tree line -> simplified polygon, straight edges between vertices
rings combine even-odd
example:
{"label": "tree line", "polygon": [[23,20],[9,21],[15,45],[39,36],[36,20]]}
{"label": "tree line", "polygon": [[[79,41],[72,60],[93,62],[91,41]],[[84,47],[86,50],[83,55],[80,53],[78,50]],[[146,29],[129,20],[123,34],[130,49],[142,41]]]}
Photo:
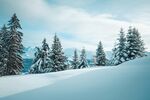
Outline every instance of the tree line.
{"label": "tree line", "polygon": [[113,53],[112,64],[117,65],[129,60],[132,60],[136,58],[146,56],[145,54],[145,50],[144,43],[138,30],[139,29],[133,28],[130,26],[127,33],[125,35],[125,33],[122,28],[121,28],[119,36],[117,40],[117,42],[114,47],[113,49]]}
{"label": "tree line", "polygon": [[[81,53],[79,57],[76,49],[75,48],[74,53],[71,61],[68,60],[63,51],[63,49],[60,40],[57,35],[55,33],[52,45],[51,44],[51,48],[44,37],[41,47],[36,47],[35,58],[33,59],[33,63],[29,70],[29,73],[35,74],[36,73],[40,73],[55,72],[70,69],[79,69],[83,68],[90,67],[87,60],[86,55],[86,51],[84,47],[81,51]],[[23,65],[23,59],[21,55],[24,53],[23,50],[24,48],[22,44],[22,41],[23,33],[19,31],[22,29],[20,24],[20,20],[17,18],[16,14],[13,14],[7,25],[3,25],[3,26],[0,31],[0,76],[21,74],[22,73]],[[112,51],[113,52],[112,57],[108,65],[108,60],[104,51],[103,46],[101,41],[99,42],[96,50],[95,57],[94,65],[96,66],[117,65],[118,65],[126,61],[132,60],[136,58],[145,56],[145,50],[144,43],[139,32],[136,28],[129,27],[128,31],[126,34],[121,27],[121,29],[119,35]]]}
{"label": "tree line", "polygon": [[80,57],[80,61],[78,58],[77,50],[74,51],[73,62],[72,60],[71,65],[64,53],[63,50],[61,43],[57,35],[58,34],[55,34],[51,48],[49,47],[48,42],[47,44],[45,37],[42,42],[42,46],[40,47],[36,47],[35,57],[33,61],[33,63],[29,71],[29,73],[41,73],[54,72],[70,69],[75,69],[84,68],[88,67],[88,65],[86,57],[86,52],[84,48],[82,49]]}

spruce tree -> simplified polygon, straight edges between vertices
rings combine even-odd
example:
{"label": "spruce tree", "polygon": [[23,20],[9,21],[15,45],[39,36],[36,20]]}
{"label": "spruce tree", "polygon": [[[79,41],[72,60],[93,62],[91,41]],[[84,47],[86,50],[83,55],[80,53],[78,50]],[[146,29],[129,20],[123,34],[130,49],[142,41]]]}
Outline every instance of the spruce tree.
{"label": "spruce tree", "polygon": [[79,69],[88,67],[88,63],[86,57],[86,52],[84,48],[81,50],[80,61],[80,63],[78,67]]}
{"label": "spruce tree", "polygon": [[[6,51],[6,36],[8,33],[8,31],[5,25],[1,28],[0,33],[0,62],[4,62],[3,61],[3,60],[6,54],[5,55]],[[1,64],[3,63],[0,63]],[[0,65],[1,66],[3,65]]]}
{"label": "spruce tree", "polygon": [[68,66],[67,58],[64,54],[62,46],[60,41],[56,34],[55,34],[53,43],[51,48],[50,57],[51,61],[52,60],[53,64],[52,68],[53,67],[52,69],[54,70],[52,70],[53,72],[65,70],[69,67]]}
{"label": "spruce tree", "polygon": [[98,45],[98,48],[96,50],[96,65],[101,66],[105,66],[106,64],[106,58],[105,53],[103,49],[103,47],[101,41],[100,41]]}
{"label": "spruce tree", "polygon": [[145,52],[144,42],[141,38],[141,36],[138,30],[139,29],[135,29],[134,27],[133,31],[135,31],[137,35],[137,43],[138,47],[137,52],[137,57],[142,57],[146,55]]}
{"label": "spruce tree", "polygon": [[9,31],[8,31],[6,26],[5,25],[1,28],[0,35],[0,76],[6,75],[7,63],[7,57],[8,53],[6,47],[7,47],[6,42],[7,42],[7,38]]}
{"label": "spruce tree", "polygon": [[8,52],[7,60],[7,64],[6,75],[13,75],[20,74],[23,68],[23,60],[21,56],[21,55],[23,52],[22,38],[23,34],[22,32],[18,31],[18,29],[22,29],[20,23],[19,24],[19,20],[16,15],[15,13],[10,20],[8,24],[9,31],[10,31],[8,36],[7,37],[7,41],[6,43],[7,47],[6,48]]}
{"label": "spruce tree", "polygon": [[128,60],[130,60],[134,59],[138,57],[141,57],[145,55],[145,50],[143,40],[141,40],[141,38],[140,34],[136,28],[133,28],[133,30],[130,26],[127,34],[127,46],[126,51],[127,49]]}
{"label": "spruce tree", "polygon": [[117,44],[116,44],[114,49],[113,50],[113,64],[116,65],[120,64],[126,61],[127,57],[126,44],[126,38],[123,30],[122,27],[120,31],[119,38],[117,40]]}
{"label": "spruce tree", "polygon": [[78,69],[79,63],[77,51],[75,48],[74,52],[72,64],[73,69]]}
{"label": "spruce tree", "polygon": [[46,42],[46,39],[44,39],[42,43],[42,47],[41,48],[37,47],[37,50],[35,54],[35,59],[33,60],[33,64],[30,69],[29,72],[30,73],[44,73],[51,72],[52,68],[52,63],[50,57],[49,59],[50,54],[49,56],[50,52],[49,54],[50,50],[49,46]]}

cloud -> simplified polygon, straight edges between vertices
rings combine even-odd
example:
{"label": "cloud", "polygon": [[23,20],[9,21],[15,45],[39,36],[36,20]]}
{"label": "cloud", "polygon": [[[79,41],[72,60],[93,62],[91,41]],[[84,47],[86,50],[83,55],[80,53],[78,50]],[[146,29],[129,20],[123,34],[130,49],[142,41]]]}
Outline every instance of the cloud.
{"label": "cloud", "polygon": [[[46,2],[48,1],[42,0],[1,0],[0,2],[0,6],[2,5],[0,12],[2,10],[9,13],[16,12],[17,14],[21,19],[22,25],[24,28],[23,30],[25,35],[24,40],[25,45],[39,45],[44,37],[45,37],[49,40],[47,41],[52,41],[52,38],[55,32],[56,32],[61,36],[61,40],[64,47],[65,48],[75,48],[80,49],[83,47],[87,48],[86,49],[94,51],[96,48],[98,42],[102,40],[104,47],[105,50],[111,50],[118,35],[119,31],[121,27],[125,28],[125,32],[131,24],[132,27],[133,26],[137,27],[141,33],[145,41],[147,47],[150,47],[149,43],[150,41],[148,37],[150,37],[150,27],[149,23],[146,22],[150,19],[144,16],[131,18],[130,21],[116,19],[118,18],[118,16],[107,13],[98,13],[94,14],[87,11],[81,8],[76,8],[64,5],[53,5]],[[71,37],[67,37],[69,36],[66,34],[70,34]],[[80,3],[83,4],[83,2]]]}

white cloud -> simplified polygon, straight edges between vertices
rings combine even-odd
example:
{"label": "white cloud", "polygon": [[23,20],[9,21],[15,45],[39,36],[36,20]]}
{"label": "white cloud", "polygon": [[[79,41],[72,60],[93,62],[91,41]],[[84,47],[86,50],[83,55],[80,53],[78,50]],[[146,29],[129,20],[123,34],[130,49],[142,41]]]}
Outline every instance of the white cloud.
{"label": "white cloud", "polygon": [[[32,32],[28,32],[31,30],[25,29],[23,30],[29,30],[26,32],[33,33],[35,34],[25,34],[26,40],[25,38],[26,42],[28,39],[27,37],[33,38],[34,41],[31,42],[37,43],[41,43],[41,39],[45,37],[45,36],[48,37],[49,41],[53,39],[50,38],[53,34],[50,33],[59,32],[69,33],[76,37],[75,40],[67,40],[66,38],[62,39],[61,39],[65,48],[67,48],[74,47],[79,49],[83,47],[84,47],[90,50],[95,50],[97,44],[100,40],[103,42],[105,50],[111,50],[119,32],[120,28],[121,27],[125,28],[125,32],[130,25],[137,27],[142,34],[143,37],[145,41],[147,47],[150,47],[149,41],[150,43],[150,41],[148,37],[150,37],[150,25],[146,23],[142,18],[138,21],[136,20],[140,19],[136,17],[135,16],[131,23],[126,21],[116,19],[116,16],[109,14],[92,14],[88,12],[84,11],[84,9],[77,8],[73,8],[66,6],[50,5],[49,6],[45,0],[14,0],[12,1],[8,0],[4,0],[2,1],[6,3],[4,4],[9,4],[11,10],[12,7],[14,11],[25,20],[29,23],[26,24],[31,24],[35,23],[40,25],[38,26],[44,26],[45,31],[43,31],[36,30],[32,30]],[[149,21],[150,21],[149,19],[145,19]],[[41,33],[45,32],[45,34]],[[30,44],[30,41],[29,42],[29,43],[26,44]]]}

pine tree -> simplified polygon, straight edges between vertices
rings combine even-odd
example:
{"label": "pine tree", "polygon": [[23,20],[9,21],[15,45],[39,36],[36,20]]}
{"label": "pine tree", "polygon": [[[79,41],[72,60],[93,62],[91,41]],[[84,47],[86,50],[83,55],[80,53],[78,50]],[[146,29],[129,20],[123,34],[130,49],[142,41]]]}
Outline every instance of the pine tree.
{"label": "pine tree", "polygon": [[7,36],[9,32],[8,31],[6,26],[4,25],[1,30],[0,33],[0,76],[6,75],[7,63],[7,57],[8,53],[6,47],[8,46],[6,44],[7,40]]}
{"label": "pine tree", "polygon": [[[6,35],[8,33],[8,31],[5,25],[1,29],[0,31],[0,61],[1,63],[0,64],[2,64],[2,61],[4,57],[5,50],[6,51],[4,47],[5,46],[5,42],[7,42],[5,41]],[[2,65],[0,65],[1,67]]]}
{"label": "pine tree", "polygon": [[6,44],[7,46],[6,48],[8,52],[8,55],[6,61],[7,59],[7,64],[6,75],[13,75],[20,74],[23,68],[23,60],[21,56],[22,52],[23,54],[23,49],[22,40],[23,32],[22,34],[19,30],[18,32],[18,29],[22,29],[20,23],[19,24],[19,20],[16,15],[15,13],[10,20],[8,26],[9,30],[10,28],[9,32],[10,30],[8,37],[7,35],[7,40]]}
{"label": "pine tree", "polygon": [[52,68],[52,63],[50,57],[49,59],[50,54],[49,56],[50,52],[49,54],[50,50],[49,46],[46,42],[46,39],[44,39],[42,43],[42,48],[38,48],[37,46],[37,50],[35,54],[35,59],[33,60],[33,64],[30,69],[29,72],[30,73],[44,73],[51,72]]}
{"label": "pine tree", "polygon": [[72,64],[73,69],[78,69],[79,63],[77,51],[75,48],[74,53]]}
{"label": "pine tree", "polygon": [[137,56],[137,57],[141,57],[146,56],[145,51],[144,42],[141,38],[141,36],[138,30],[136,29],[134,29],[137,35],[137,43],[138,47],[139,47],[137,51],[138,51]]}
{"label": "pine tree", "polygon": [[103,49],[102,43],[100,42],[99,41],[98,47],[96,51],[96,65],[101,66],[105,66],[106,64],[106,58],[105,53]]}
{"label": "pine tree", "polygon": [[116,65],[120,64],[126,61],[127,57],[126,44],[126,38],[122,28],[121,28],[119,36],[120,37],[116,40],[118,40],[117,44],[116,44],[114,49],[113,50],[113,64]]}
{"label": "pine tree", "polygon": [[80,63],[78,67],[79,69],[88,67],[88,63],[86,57],[86,52],[84,48],[83,48],[81,52],[80,59]]}
{"label": "pine tree", "polygon": [[130,26],[127,34],[127,46],[126,51],[127,49],[128,60],[130,60],[134,59],[138,57],[141,57],[145,55],[145,50],[143,40],[141,40],[141,38],[140,34],[136,28],[133,28],[133,30]]}
{"label": "pine tree", "polygon": [[52,68],[53,66],[53,70],[54,72],[59,71],[66,70],[68,67],[67,57],[64,55],[63,49],[61,45],[61,43],[59,39],[56,34],[55,34],[53,43],[51,48],[50,57],[51,61],[52,59],[53,64]]}

